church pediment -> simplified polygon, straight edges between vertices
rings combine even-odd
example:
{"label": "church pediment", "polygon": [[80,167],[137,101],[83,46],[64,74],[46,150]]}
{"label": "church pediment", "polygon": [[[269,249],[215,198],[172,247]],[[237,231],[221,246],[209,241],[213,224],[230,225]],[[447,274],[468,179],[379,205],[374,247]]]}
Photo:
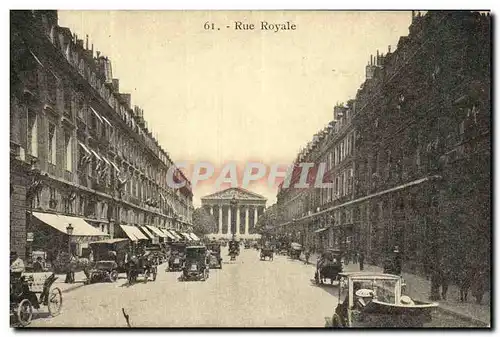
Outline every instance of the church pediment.
{"label": "church pediment", "polygon": [[260,195],[256,193],[240,188],[230,188],[223,190],[207,196],[200,198],[203,200],[205,199],[230,200],[234,198],[238,200],[257,200],[266,201],[267,199]]}

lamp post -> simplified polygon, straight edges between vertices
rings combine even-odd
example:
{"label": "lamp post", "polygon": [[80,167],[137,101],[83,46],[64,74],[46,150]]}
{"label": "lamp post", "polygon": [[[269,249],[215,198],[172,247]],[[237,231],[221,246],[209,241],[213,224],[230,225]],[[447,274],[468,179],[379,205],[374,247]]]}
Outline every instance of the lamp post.
{"label": "lamp post", "polygon": [[237,218],[236,220],[237,214],[237,208],[238,202],[235,196],[234,195],[230,202],[231,208],[232,208],[231,211],[234,215],[231,220],[231,224],[232,240],[235,241],[236,237],[236,230]]}
{"label": "lamp post", "polygon": [[71,236],[73,235],[74,228],[70,223],[66,228],[66,229],[68,236],[68,252],[71,256],[71,240],[72,240]]}

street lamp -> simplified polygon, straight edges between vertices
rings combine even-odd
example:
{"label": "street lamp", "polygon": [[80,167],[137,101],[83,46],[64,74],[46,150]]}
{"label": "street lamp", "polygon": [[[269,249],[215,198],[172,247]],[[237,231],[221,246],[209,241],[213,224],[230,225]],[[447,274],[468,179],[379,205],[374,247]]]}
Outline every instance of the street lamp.
{"label": "street lamp", "polygon": [[70,223],[66,228],[66,229],[68,236],[68,252],[71,256],[71,237],[73,234],[74,228]]}

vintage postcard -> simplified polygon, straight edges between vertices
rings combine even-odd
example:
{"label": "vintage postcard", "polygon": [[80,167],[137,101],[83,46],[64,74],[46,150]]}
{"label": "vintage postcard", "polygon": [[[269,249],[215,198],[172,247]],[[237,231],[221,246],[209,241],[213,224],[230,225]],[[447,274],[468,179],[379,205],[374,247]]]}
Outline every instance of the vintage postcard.
{"label": "vintage postcard", "polygon": [[344,328],[491,327],[491,136],[491,45],[492,15],[486,11],[126,11],[11,10],[10,15],[10,323],[12,327],[47,328],[227,328]]}

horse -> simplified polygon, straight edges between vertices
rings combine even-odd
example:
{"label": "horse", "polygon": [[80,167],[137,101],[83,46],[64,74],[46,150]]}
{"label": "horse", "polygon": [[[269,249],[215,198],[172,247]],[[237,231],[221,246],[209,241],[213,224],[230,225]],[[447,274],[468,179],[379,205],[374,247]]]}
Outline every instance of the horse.
{"label": "horse", "polygon": [[57,257],[55,261],[53,261],[54,269],[58,271],[62,272],[66,274],[66,283],[75,283],[75,272],[83,271],[88,281],[90,278],[90,272],[92,268],[92,262],[87,258],[82,258],[71,255],[68,253],[60,253]]}

